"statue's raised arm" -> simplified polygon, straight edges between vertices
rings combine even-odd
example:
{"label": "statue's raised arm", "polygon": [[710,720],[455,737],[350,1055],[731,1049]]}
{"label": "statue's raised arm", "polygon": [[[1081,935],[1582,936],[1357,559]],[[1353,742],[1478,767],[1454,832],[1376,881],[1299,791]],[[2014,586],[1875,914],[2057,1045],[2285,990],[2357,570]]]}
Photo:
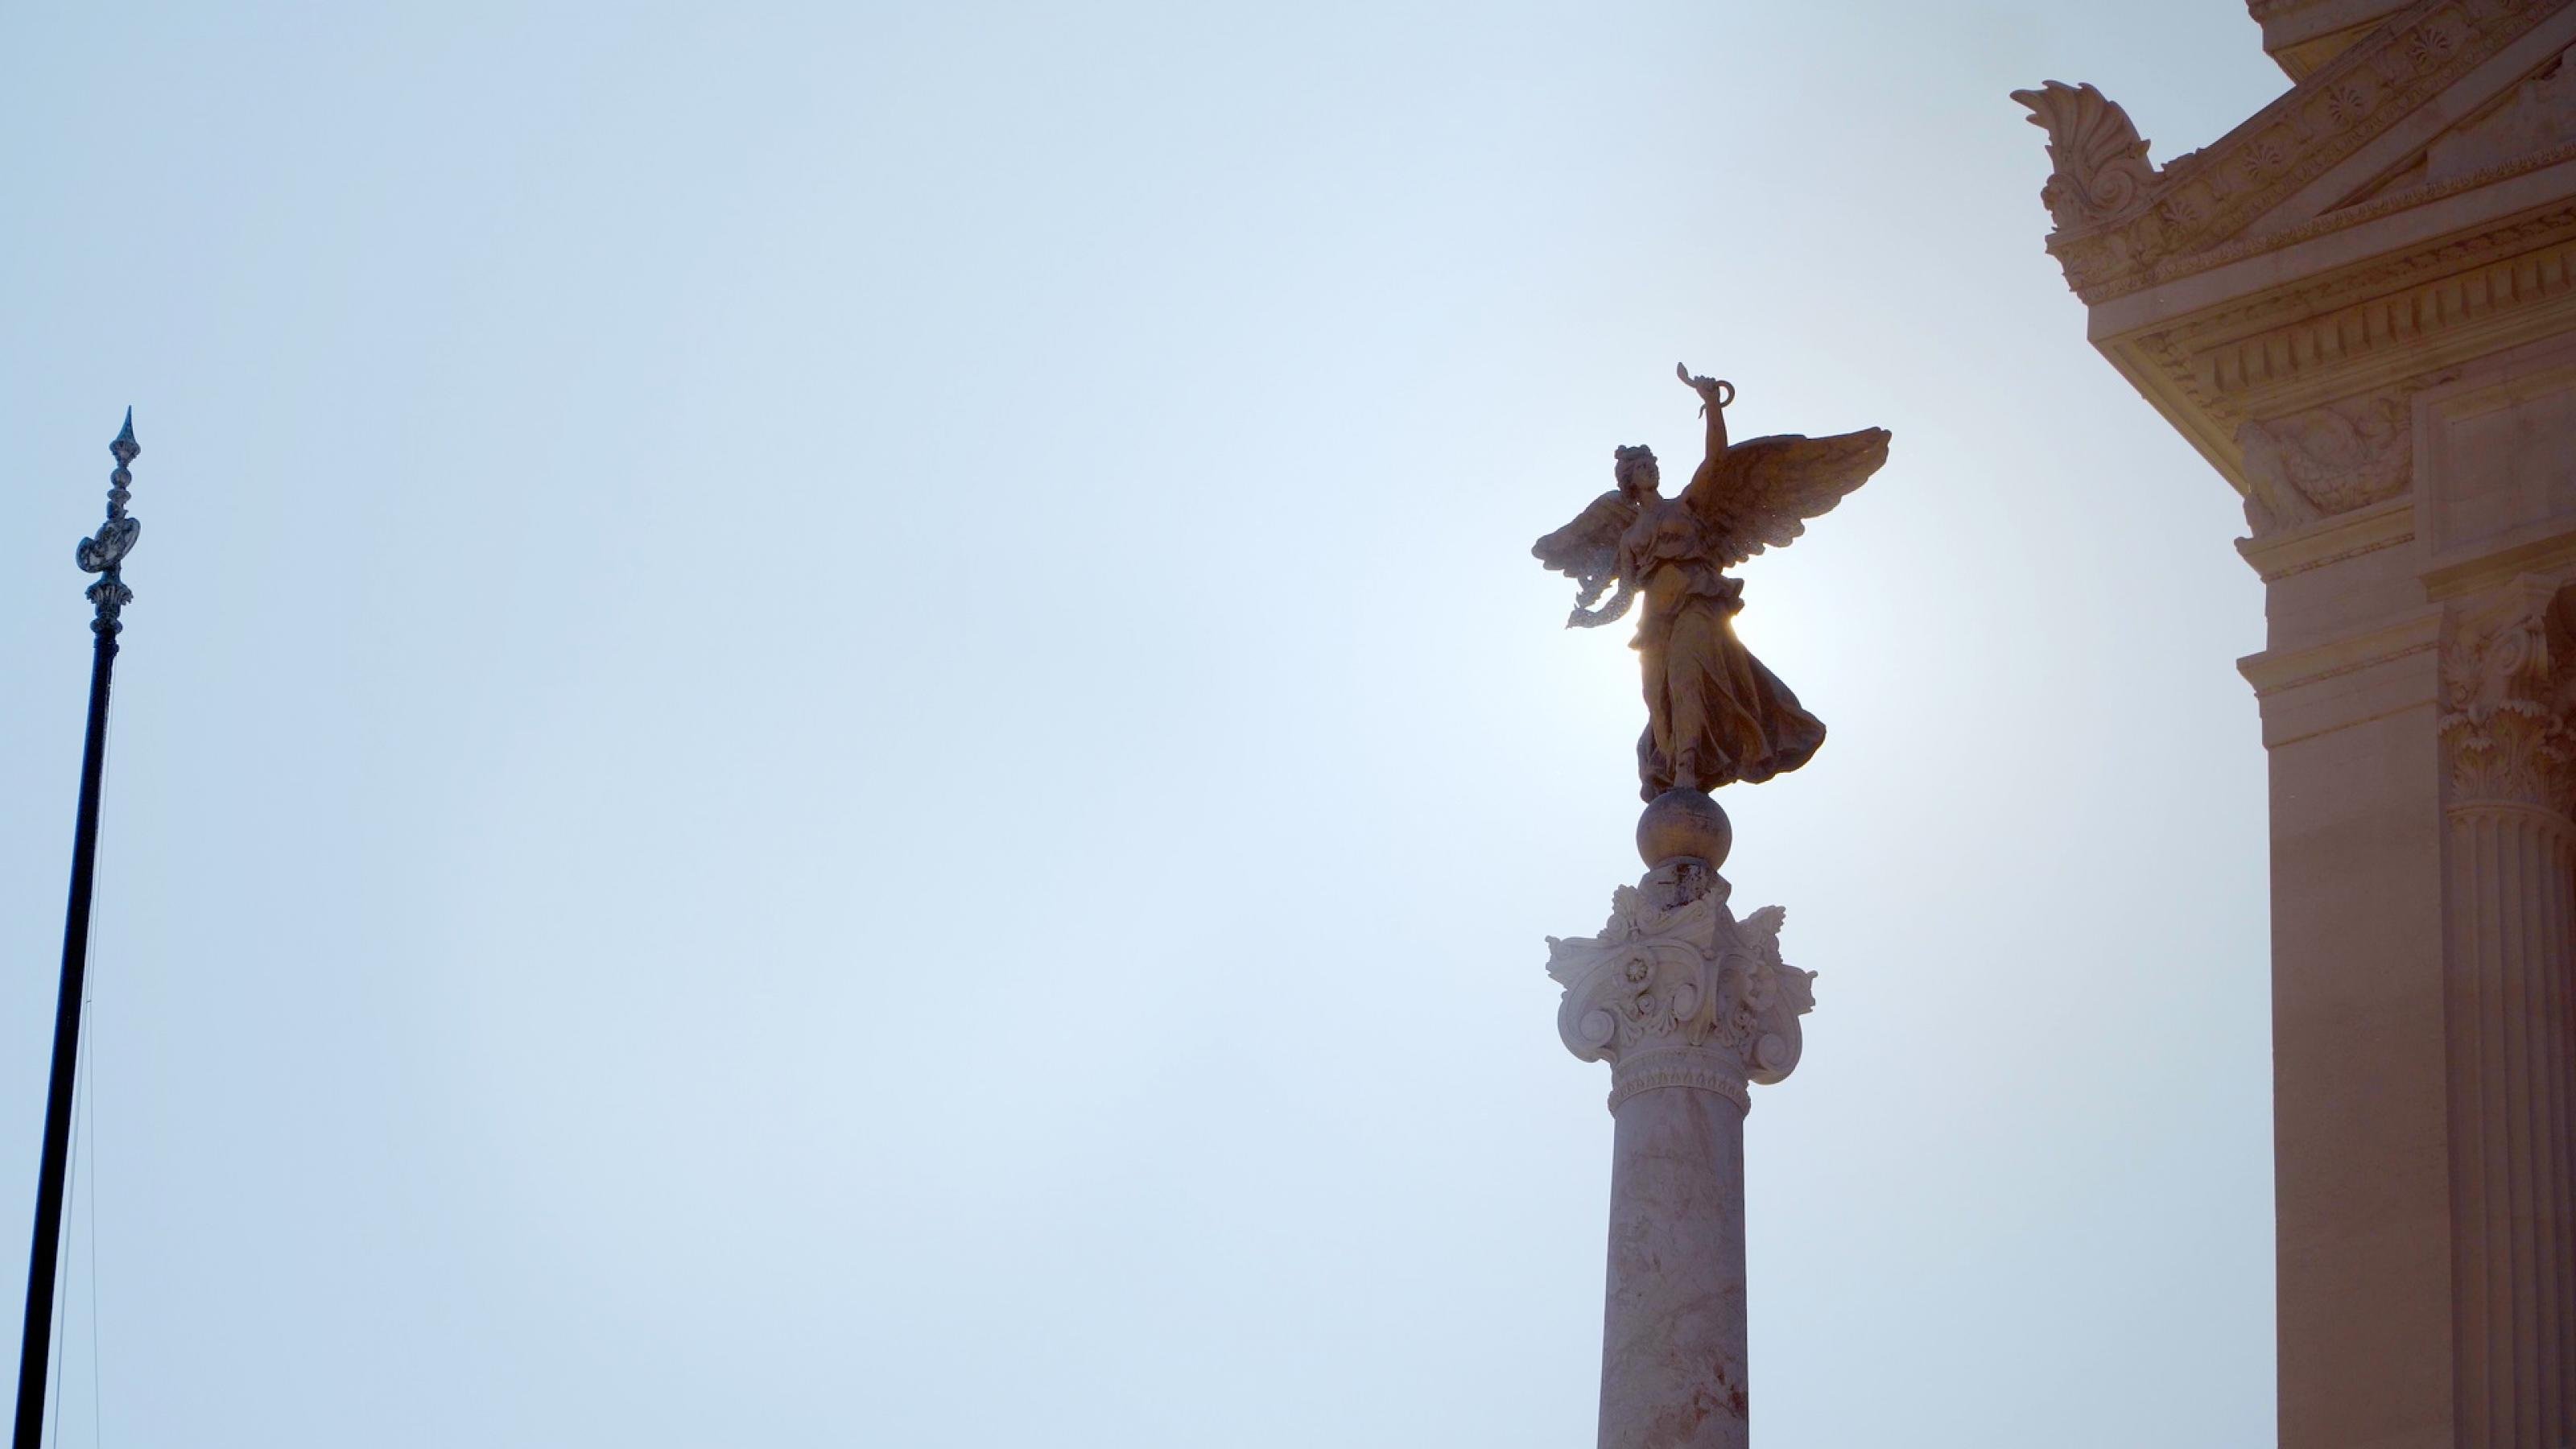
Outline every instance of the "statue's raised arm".
{"label": "statue's raised arm", "polygon": [[1701,411],[1707,429],[1703,460],[1693,477],[1694,485],[1709,475],[1728,450],[1728,434],[1724,419],[1724,410],[1734,401],[1736,390],[1730,381],[1693,375],[1684,364],[1676,363],[1676,377],[1701,397]]}
{"label": "statue's raised arm", "polygon": [[1831,510],[1845,496],[1867,481],[1886,461],[1891,434],[1879,427],[1819,438],[1790,434],[1763,436],[1729,447],[1721,415],[1735,395],[1730,383],[1692,376],[1685,367],[1676,367],[1683,381],[1701,395],[1709,421],[1708,452],[1681,500],[1706,524],[1713,561],[1728,568],[1770,547],[1784,547],[1803,533],[1805,522]]}

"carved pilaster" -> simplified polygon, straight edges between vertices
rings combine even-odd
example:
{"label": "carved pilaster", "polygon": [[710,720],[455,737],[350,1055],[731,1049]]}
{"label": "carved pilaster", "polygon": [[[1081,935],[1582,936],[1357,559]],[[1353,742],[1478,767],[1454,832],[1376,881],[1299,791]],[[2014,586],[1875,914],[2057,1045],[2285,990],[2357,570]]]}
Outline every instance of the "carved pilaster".
{"label": "carved pilaster", "polygon": [[2558,584],[2527,576],[2465,613],[2444,653],[2442,739],[2449,769],[2447,947],[2444,994],[2451,1171],[2454,1371],[2460,1445],[2563,1444],[2576,1429],[2576,1140],[2576,1037],[2571,1037],[2571,933],[2576,927],[2576,743],[2567,721],[2576,657]]}

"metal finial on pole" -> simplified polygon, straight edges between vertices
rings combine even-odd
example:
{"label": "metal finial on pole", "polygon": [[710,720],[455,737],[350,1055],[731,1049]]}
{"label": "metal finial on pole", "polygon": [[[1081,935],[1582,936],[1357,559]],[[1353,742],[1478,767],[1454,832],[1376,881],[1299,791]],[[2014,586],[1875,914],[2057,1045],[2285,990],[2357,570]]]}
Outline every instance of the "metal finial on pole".
{"label": "metal finial on pole", "polygon": [[133,435],[132,410],[128,407],[122,428],[108,449],[118,464],[111,474],[106,519],[97,535],[81,540],[75,556],[81,570],[103,576],[86,591],[97,610],[92,629],[104,635],[118,632],[120,608],[133,597],[121,581],[120,564],[139,538],[140,522],[126,514],[131,480],[130,465],[141,451]]}
{"label": "metal finial on pole", "polygon": [[127,514],[132,463],[141,451],[133,435],[131,407],[109,450],[117,465],[110,475],[106,519],[97,533],[80,541],[75,558],[82,571],[101,575],[85,592],[94,607],[94,648],[72,868],[22,1340],[14,1440],[15,1449],[41,1449],[80,1031],[98,832],[105,732],[122,607],[134,598],[121,579],[121,563],[139,538],[140,522]]}

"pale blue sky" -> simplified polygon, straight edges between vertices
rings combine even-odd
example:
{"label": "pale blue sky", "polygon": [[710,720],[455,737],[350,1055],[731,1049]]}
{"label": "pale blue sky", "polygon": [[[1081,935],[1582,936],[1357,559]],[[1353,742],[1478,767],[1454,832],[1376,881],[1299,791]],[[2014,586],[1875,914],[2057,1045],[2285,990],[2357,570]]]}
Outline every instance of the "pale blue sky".
{"label": "pale blue sky", "polygon": [[1541,936],[1592,930],[1633,863],[1635,664],[1618,631],[1562,632],[1570,590],[1525,551],[1608,483],[1614,444],[1689,457],[1697,427],[1674,361],[1739,382],[1738,432],[1894,430],[1887,470],[1794,548],[1750,567],[1744,635],[1833,730],[1807,771],[1731,792],[1738,903],[1787,905],[1789,959],[1822,972],[1802,1070],[1749,1123],[1755,1421],[1766,1449],[2251,1446],[2271,1440],[2269,1069],[2261,749],[2236,659],[2262,642],[2228,491],[2093,353],[2042,240],[2042,138],[2005,94],[2046,77],[2100,82],[2169,156],[2208,141],[2284,87],[2237,0],[2012,4],[596,5],[25,3],[0,15],[0,801],[0,1188],[24,1222],[52,997],[88,638],[72,544],[95,524],[121,408],[142,438],[95,965],[95,1152],[74,1217],[62,1442],[203,1446],[1548,1446],[1591,1442],[1610,1128],[1604,1076],[1557,1045]]}

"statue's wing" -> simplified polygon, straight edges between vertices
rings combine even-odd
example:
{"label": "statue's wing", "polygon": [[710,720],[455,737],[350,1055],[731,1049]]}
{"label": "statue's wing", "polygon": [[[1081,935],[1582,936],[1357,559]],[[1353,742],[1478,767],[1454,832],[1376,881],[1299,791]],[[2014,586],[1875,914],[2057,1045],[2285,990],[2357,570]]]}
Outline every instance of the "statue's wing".
{"label": "statue's wing", "polygon": [[1682,497],[1709,527],[1716,562],[1730,567],[1770,547],[1784,547],[1803,533],[1805,521],[1822,515],[1873,475],[1886,462],[1890,433],[1874,428],[1821,438],[1784,434],[1753,439],[1728,449],[1719,468],[1693,481]]}
{"label": "statue's wing", "polygon": [[1618,576],[1618,541],[1640,512],[1637,504],[1615,489],[1599,496],[1568,524],[1536,541],[1531,553],[1548,568],[1567,574],[1578,582],[1578,601],[1573,622],[1603,622],[1625,612],[1624,593],[1615,612],[1607,608],[1598,616],[1586,613]]}

